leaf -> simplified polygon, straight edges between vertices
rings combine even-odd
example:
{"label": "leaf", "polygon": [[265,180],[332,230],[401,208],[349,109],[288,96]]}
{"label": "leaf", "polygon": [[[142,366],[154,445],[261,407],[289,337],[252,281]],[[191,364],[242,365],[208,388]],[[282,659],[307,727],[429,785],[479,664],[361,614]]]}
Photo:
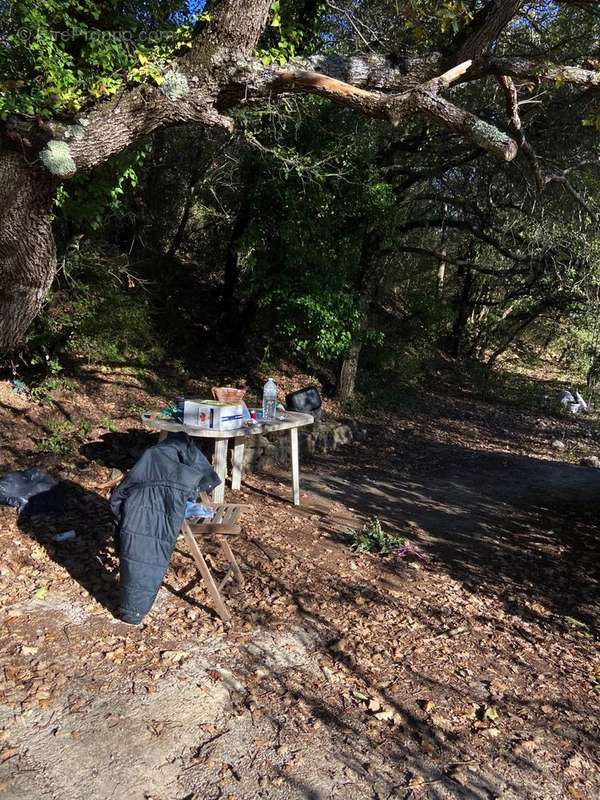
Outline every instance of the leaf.
{"label": "leaf", "polygon": [[161,659],[169,663],[179,663],[189,655],[186,651],[176,650],[166,650],[161,652]]}
{"label": "leaf", "polygon": [[499,719],[499,714],[495,706],[487,706],[484,711],[483,718],[492,721],[490,722],[495,722]]}
{"label": "leaf", "polygon": [[48,589],[45,587],[38,587],[34,592],[35,597],[39,599],[44,599],[48,594]]}
{"label": "leaf", "polygon": [[4,763],[15,756],[19,753],[18,749],[14,748],[3,750],[0,754],[0,764]]}

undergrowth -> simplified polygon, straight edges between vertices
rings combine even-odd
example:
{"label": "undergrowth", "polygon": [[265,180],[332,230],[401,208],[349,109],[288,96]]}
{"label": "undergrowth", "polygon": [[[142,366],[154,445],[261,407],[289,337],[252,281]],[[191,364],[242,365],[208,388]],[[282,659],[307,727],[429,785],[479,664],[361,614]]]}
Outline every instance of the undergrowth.
{"label": "undergrowth", "polygon": [[406,544],[406,539],[397,534],[386,531],[377,517],[373,517],[367,521],[360,530],[352,532],[352,546],[358,552],[368,552],[383,555],[389,555],[400,547]]}

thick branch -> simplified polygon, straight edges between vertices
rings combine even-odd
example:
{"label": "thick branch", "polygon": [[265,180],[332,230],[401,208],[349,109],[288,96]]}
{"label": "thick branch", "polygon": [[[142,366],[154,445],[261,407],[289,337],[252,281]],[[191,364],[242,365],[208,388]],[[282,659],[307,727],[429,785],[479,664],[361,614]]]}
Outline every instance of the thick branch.
{"label": "thick branch", "polygon": [[452,131],[464,136],[503,160],[511,160],[516,155],[517,145],[507,134],[442,98],[438,93],[464,76],[472,64],[468,61],[408,91],[398,94],[388,94],[367,90],[318,73],[286,67],[259,68],[255,63],[241,67],[233,81],[221,95],[219,107],[223,110],[244,100],[258,99],[284,93],[299,92],[320,95],[341,105],[348,106],[366,115],[387,120],[395,125],[419,112]]}
{"label": "thick branch", "polygon": [[518,107],[518,95],[514,83],[510,77],[503,75],[498,78],[500,84],[505,94],[511,132],[513,136],[527,160],[533,174],[539,195],[542,193],[544,186],[544,177],[534,150],[527,140],[523,130]]}
{"label": "thick branch", "polygon": [[438,251],[422,247],[405,245],[398,248],[396,252],[403,252],[429,256],[441,262],[455,266],[466,268],[484,274],[499,277],[513,276],[517,274],[522,274],[525,270],[516,268],[512,269],[496,269],[489,267],[484,267],[476,263],[448,255],[446,251]]}
{"label": "thick branch", "polygon": [[[323,55],[290,64],[291,69],[309,69],[352,84],[358,87],[389,92],[405,91],[431,79],[443,71],[446,60],[442,53],[435,52],[423,57],[400,58],[373,54],[362,56]],[[545,61],[516,57],[497,57],[490,54],[473,57],[473,65],[458,81],[463,82],[478,80],[487,75],[507,75],[515,78],[558,82],[586,86],[600,86],[600,72],[571,65],[549,64]]]}
{"label": "thick branch", "polygon": [[569,65],[553,65],[524,58],[514,57],[508,58],[491,56],[483,60],[478,67],[482,74],[491,73],[498,75],[505,75],[518,78],[546,81],[593,87],[600,86],[600,72]]}
{"label": "thick branch", "polygon": [[99,105],[84,119],[85,131],[81,139],[68,138],[69,149],[78,171],[87,171],[104,162],[154,131],[163,127],[195,122],[210,127],[222,127],[229,130],[233,128],[232,120],[217,113],[213,105],[212,99],[204,87],[196,88],[191,82],[189,93],[183,98],[169,99],[156,87],[140,87],[123,93],[110,102]]}
{"label": "thick branch", "polygon": [[475,59],[488,50],[498,38],[501,33],[518,12],[524,0],[491,0],[475,15],[470,23],[459,33],[454,42],[452,49],[454,62],[459,63],[468,59]]}

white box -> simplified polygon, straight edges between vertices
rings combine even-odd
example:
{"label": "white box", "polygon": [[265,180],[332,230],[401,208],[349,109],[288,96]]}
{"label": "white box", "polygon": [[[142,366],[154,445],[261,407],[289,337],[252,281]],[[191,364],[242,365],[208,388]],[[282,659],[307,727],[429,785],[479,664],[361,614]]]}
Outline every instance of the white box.
{"label": "white box", "polygon": [[193,398],[184,400],[183,421],[185,425],[216,430],[232,430],[242,427],[243,417],[243,408],[241,404],[229,404],[217,401]]}

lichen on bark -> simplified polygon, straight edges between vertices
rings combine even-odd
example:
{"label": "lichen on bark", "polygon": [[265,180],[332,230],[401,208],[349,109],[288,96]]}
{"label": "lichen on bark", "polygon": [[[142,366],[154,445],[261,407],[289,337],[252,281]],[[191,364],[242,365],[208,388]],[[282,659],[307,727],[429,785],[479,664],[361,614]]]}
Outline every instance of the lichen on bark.
{"label": "lichen on bark", "polygon": [[40,153],[40,159],[48,171],[52,174],[58,177],[69,177],[76,173],[76,164],[72,157],[69,145],[64,141],[54,139],[49,141]]}
{"label": "lichen on bark", "polygon": [[178,100],[189,94],[189,86],[187,78],[184,74],[176,70],[170,69],[164,75],[164,79],[159,88],[165,96],[172,101]]}

